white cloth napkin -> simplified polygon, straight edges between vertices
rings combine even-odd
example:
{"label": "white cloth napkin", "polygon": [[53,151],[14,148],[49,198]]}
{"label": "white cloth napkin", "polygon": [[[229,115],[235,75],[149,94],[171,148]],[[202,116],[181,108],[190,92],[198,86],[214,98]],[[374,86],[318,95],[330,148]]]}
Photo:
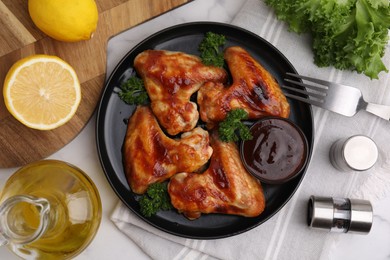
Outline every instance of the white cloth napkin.
{"label": "white cloth napkin", "polygon": [[[387,143],[390,138],[390,122],[376,117],[364,111],[350,118],[320,109],[314,108],[315,135],[314,150],[307,173],[297,192],[281,211],[264,224],[243,234],[224,239],[212,240],[192,240],[171,235],[161,231],[145,223],[119,202],[112,215],[112,221],[148,255],[154,259],[315,259],[333,259],[332,251],[340,245],[346,246],[345,237],[352,241],[355,235],[329,233],[319,230],[311,230],[306,223],[306,214],[308,198],[312,195],[347,198],[358,198],[370,200],[373,205],[381,202],[390,192],[390,147]],[[365,76],[353,72],[336,70],[332,68],[319,68],[313,64],[313,57],[309,37],[289,32],[286,24],[276,19],[273,11],[260,0],[248,0],[231,23],[252,31],[270,42],[286,56],[300,74],[343,83],[361,89],[367,101],[390,105],[390,75],[382,72],[379,80],[371,80]],[[379,146],[379,159],[375,166],[368,171],[343,173],[334,169],[329,161],[329,148],[334,141],[351,136],[357,134],[369,135]],[[378,240],[378,245],[369,244],[365,251],[360,252],[358,259],[370,259],[369,251],[378,255],[375,259],[386,258],[383,247]],[[374,224],[370,234],[364,236],[366,240],[374,241],[380,237],[381,232],[375,228],[375,221],[379,220],[374,216]],[[390,69],[390,50],[387,50],[384,62]]]}

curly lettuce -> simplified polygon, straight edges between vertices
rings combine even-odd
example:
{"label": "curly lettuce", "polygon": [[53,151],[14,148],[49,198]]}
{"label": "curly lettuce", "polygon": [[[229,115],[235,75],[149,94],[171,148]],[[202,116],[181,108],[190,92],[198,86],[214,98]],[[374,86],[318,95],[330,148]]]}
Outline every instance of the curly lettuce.
{"label": "curly lettuce", "polygon": [[378,78],[378,74],[383,71],[389,72],[382,60],[389,37],[388,30],[390,27],[390,8],[388,0],[265,0],[266,3],[274,9],[278,19],[282,20],[288,23],[291,30],[297,33],[311,33],[313,42],[314,63],[320,67],[331,66],[340,69],[354,70],[364,74],[372,79]]}

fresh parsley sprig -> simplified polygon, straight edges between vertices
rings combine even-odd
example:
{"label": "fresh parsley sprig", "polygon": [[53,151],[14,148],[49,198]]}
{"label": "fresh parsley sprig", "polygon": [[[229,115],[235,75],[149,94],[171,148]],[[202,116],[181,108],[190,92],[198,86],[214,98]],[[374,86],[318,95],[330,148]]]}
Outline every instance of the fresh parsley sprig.
{"label": "fresh parsley sprig", "polygon": [[118,94],[121,100],[122,100],[126,103],[132,105],[144,105],[148,103],[149,103],[149,97],[146,90],[142,79],[141,79],[136,76],[133,76],[130,78],[125,82],[121,85],[120,90]]}
{"label": "fresh parsley sprig", "polygon": [[139,201],[141,214],[146,217],[150,217],[156,213],[161,210],[168,210],[173,207],[170,201],[170,198],[167,189],[167,182],[161,183],[154,183],[149,186],[146,193],[141,197]]}
{"label": "fresh parsley sprig", "polygon": [[205,36],[199,45],[200,56],[204,64],[219,67],[223,67],[224,63],[223,50],[223,46],[224,46],[226,42],[226,38],[224,35],[218,34],[211,32],[206,32]]}
{"label": "fresh parsley sprig", "polygon": [[226,142],[244,140],[251,140],[253,137],[248,127],[241,121],[248,118],[248,114],[245,110],[241,109],[235,109],[230,111],[229,111],[226,117],[223,121],[219,123],[218,134],[219,132],[219,137],[222,141]]}

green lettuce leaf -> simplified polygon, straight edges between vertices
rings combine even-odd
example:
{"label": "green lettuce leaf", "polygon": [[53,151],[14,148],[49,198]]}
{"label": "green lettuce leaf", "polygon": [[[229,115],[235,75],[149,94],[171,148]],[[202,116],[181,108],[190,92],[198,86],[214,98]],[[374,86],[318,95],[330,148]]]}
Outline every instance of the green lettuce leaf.
{"label": "green lettuce leaf", "polygon": [[278,18],[288,23],[291,30],[298,33],[310,33],[312,36],[312,45],[314,56],[314,63],[320,67],[331,66],[340,69],[356,70],[359,73],[363,73],[372,79],[377,78],[379,73],[383,71],[389,72],[381,60],[384,54],[385,48],[389,40],[388,31],[390,24],[390,8],[388,0],[283,0],[279,1],[275,0],[264,0],[268,5],[273,7]]}

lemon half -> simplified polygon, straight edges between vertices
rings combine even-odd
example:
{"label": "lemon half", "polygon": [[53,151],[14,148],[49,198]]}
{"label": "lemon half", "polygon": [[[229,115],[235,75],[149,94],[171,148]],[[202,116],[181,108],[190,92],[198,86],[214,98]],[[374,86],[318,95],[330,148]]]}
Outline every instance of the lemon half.
{"label": "lemon half", "polygon": [[98,17],[98,11],[97,6],[94,0],[28,0],[28,8],[30,16],[37,27],[47,35],[57,40],[71,42],[86,40],[90,39],[97,27]]}
{"label": "lemon half", "polygon": [[33,55],[18,61],[11,67],[6,76],[4,83],[3,90],[4,102],[9,112],[19,121],[23,124],[31,128],[42,130],[50,130],[58,127],[64,124],[70,120],[76,112],[81,100],[81,90],[78,78],[73,68],[63,60],[56,56],[42,55]]}

